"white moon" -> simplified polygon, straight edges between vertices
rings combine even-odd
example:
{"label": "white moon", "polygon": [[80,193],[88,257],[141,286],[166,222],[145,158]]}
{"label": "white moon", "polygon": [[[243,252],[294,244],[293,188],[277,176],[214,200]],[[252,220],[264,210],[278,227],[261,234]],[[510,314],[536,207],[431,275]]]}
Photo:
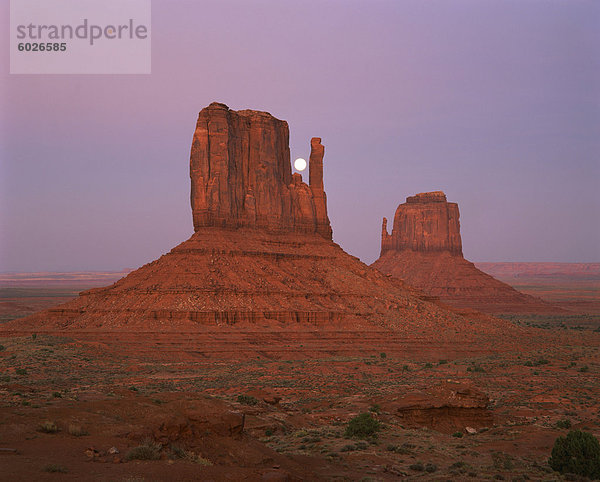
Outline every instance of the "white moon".
{"label": "white moon", "polygon": [[302,158],[299,158],[294,161],[294,166],[297,171],[303,171],[307,166],[306,160]]}

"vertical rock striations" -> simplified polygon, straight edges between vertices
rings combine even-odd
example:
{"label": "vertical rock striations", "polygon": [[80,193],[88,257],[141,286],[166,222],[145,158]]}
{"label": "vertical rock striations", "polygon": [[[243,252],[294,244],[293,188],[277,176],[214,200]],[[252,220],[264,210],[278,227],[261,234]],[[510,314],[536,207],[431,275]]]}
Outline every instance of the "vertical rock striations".
{"label": "vertical rock striations", "polygon": [[302,181],[301,174],[292,174],[290,159],[288,124],[268,113],[250,110],[234,111],[219,103],[213,103],[200,111],[193,139],[190,160],[191,196],[194,230],[207,226],[234,228],[245,227],[265,229],[272,232],[295,232],[318,233],[328,239],[333,237],[326,209],[326,200],[323,184],[323,162],[324,148],[317,137],[311,140],[310,171],[310,187]]}

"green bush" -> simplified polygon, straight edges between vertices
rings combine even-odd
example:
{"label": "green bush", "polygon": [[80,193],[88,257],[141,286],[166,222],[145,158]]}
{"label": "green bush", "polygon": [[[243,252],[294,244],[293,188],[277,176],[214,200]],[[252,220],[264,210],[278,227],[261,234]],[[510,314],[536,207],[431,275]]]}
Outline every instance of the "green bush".
{"label": "green bush", "polygon": [[457,438],[461,438],[463,437],[463,433],[461,431],[457,431],[452,434],[452,436]]}
{"label": "green bush", "polygon": [[246,395],[239,395],[236,400],[240,403],[248,405],[255,405],[258,403],[258,399],[252,396]]}
{"label": "green bush", "polygon": [[373,418],[373,416],[369,413],[362,413],[349,421],[345,433],[345,437],[354,437],[365,438],[375,436],[381,428],[379,421]]}
{"label": "green bush", "polygon": [[559,437],[555,442],[550,458],[548,462],[551,468],[561,473],[570,473],[595,479],[600,478],[600,442],[592,434],[577,430],[568,432],[567,437]]}
{"label": "green bush", "polygon": [[563,420],[559,420],[556,424],[556,427],[562,429],[567,429],[571,428],[572,425],[570,420],[568,419],[561,419]]}
{"label": "green bush", "polygon": [[379,404],[373,404],[369,409],[369,411],[375,413],[379,414],[381,410],[381,408]]}

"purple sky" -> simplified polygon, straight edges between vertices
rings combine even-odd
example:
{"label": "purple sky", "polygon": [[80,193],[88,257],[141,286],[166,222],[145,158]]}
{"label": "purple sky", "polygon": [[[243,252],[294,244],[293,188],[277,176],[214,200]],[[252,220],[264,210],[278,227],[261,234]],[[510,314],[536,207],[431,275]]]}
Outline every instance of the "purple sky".
{"label": "purple sky", "polygon": [[[464,255],[472,261],[546,261],[585,262],[600,261],[600,1],[539,0],[241,1],[153,0],[152,75],[9,75],[8,41],[1,48],[0,110],[0,271],[103,270],[139,267],[166,252],[192,234],[188,166],[190,146],[198,110],[216,100],[233,107],[266,110],[290,123],[292,157],[308,157],[310,136],[321,136],[325,147],[325,186],[335,241],[368,264],[379,256],[381,216],[393,217],[396,206],[413,193],[443,189],[460,206]],[[8,3],[0,7],[2,26],[8,38]]]}

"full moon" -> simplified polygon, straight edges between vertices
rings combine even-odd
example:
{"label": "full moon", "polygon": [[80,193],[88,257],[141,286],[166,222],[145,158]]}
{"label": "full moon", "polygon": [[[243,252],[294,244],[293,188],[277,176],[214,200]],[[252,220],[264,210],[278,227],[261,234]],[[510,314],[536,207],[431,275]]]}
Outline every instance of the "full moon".
{"label": "full moon", "polygon": [[306,160],[302,158],[299,158],[294,161],[294,165],[295,169],[299,171],[303,171],[307,166]]}

